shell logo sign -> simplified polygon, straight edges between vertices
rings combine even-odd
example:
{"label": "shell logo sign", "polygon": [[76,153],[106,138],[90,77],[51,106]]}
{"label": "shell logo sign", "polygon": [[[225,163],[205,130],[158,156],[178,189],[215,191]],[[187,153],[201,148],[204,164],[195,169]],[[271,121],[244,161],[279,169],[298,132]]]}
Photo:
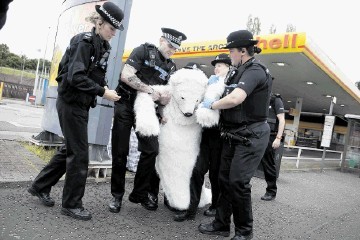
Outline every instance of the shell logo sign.
{"label": "shell logo sign", "polygon": [[306,41],[306,34],[304,33],[288,33],[284,34],[281,34],[261,36],[257,36],[256,39],[260,42],[256,45],[262,49],[261,55],[262,54],[285,53],[294,52],[302,52],[304,49]]}

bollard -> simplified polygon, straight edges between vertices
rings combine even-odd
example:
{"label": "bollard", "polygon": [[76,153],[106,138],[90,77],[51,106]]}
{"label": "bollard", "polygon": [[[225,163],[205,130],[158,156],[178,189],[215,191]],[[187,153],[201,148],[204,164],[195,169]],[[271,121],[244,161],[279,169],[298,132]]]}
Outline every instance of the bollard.
{"label": "bollard", "polygon": [[0,82],[0,102],[2,99],[3,87],[4,83],[2,82]]}

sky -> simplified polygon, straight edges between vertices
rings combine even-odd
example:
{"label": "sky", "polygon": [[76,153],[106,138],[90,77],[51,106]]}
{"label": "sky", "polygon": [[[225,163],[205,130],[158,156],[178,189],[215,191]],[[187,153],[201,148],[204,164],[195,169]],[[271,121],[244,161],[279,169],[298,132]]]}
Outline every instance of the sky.
{"label": "sky", "polygon": [[[261,0],[253,1],[231,0],[132,0],[132,5],[126,41],[124,49],[131,49],[145,42],[151,42],[157,45],[161,32],[161,27],[169,27],[184,32],[188,37],[187,42],[194,42],[212,40],[224,40],[230,32],[246,28],[247,19],[250,14],[254,17],[259,17],[261,24],[261,35],[269,34],[270,25],[275,24],[278,33],[285,32],[287,24],[295,25],[297,32],[306,32],[307,36],[323,51],[348,79],[353,82],[360,81],[359,64],[360,48],[357,44],[360,39],[360,29],[357,25],[360,21],[360,15],[355,1],[345,0],[341,1],[313,0],[292,1],[276,0],[278,1]],[[51,61],[57,20],[61,10],[62,0],[14,0],[10,5],[7,22],[0,32],[0,44],[4,43],[8,45],[12,53],[19,54],[24,54],[29,58],[45,58]]]}

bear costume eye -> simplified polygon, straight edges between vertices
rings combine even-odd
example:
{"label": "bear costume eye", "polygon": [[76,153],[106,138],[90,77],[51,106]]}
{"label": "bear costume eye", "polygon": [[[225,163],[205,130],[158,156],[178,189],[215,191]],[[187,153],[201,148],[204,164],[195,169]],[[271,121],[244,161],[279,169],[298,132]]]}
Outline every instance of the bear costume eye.
{"label": "bear costume eye", "polygon": [[180,98],[183,100],[186,98],[182,97]]}

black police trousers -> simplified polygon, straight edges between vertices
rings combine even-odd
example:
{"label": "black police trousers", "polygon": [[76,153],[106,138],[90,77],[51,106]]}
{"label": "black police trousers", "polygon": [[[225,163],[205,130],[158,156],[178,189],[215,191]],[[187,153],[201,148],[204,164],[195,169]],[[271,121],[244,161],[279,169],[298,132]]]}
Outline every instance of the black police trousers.
{"label": "black police trousers", "polygon": [[61,129],[65,139],[65,146],[61,147],[52,158],[49,163],[45,166],[33,182],[32,186],[39,192],[50,193],[51,187],[55,185],[62,176],[66,173],[63,191],[62,202],[62,207],[67,208],[78,208],[82,207],[82,198],[84,195],[89,162],[88,149],[88,116],[89,106],[82,106],[77,103],[67,104],[59,95],[56,104]]}
{"label": "black police trousers", "polygon": [[[112,131],[112,164],[111,187],[111,192],[112,196],[121,200],[123,198],[125,191],[125,179],[127,158],[129,151],[129,145],[131,130],[135,123],[135,118],[133,106],[135,96],[131,95],[130,99],[121,98],[118,102],[115,103],[114,112],[114,117]],[[146,137],[137,134],[138,142],[138,150],[141,152],[134,181],[134,187],[131,195],[139,200],[148,197],[148,193],[150,193],[157,197],[159,190],[159,180],[155,168],[155,161],[158,154],[159,148],[158,138],[156,136]]]}
{"label": "black police trousers", "polygon": [[194,168],[192,174],[190,181],[190,200],[189,211],[196,211],[200,200],[202,188],[204,181],[204,177],[208,170],[209,172],[209,177],[211,185],[212,199],[212,203],[210,208],[216,209],[219,195],[219,185],[218,180],[219,170],[221,155],[221,149],[222,141],[220,137],[220,130],[217,128],[204,128],[202,133],[202,137],[200,147],[200,152],[198,157]]}
{"label": "black police trousers", "polygon": [[263,170],[266,182],[267,182],[267,186],[266,191],[267,193],[273,196],[276,196],[277,190],[276,179],[277,181],[277,175],[275,159],[276,150],[272,146],[273,142],[276,138],[276,135],[271,134],[269,138],[268,144],[263,157],[261,161],[262,167],[263,165]]}
{"label": "black police trousers", "polygon": [[246,146],[234,141],[224,140],[221,158],[219,177],[220,195],[218,202],[217,212],[213,224],[217,227],[221,227],[230,226],[231,216],[233,214],[235,229],[236,234],[247,235],[251,233],[253,228],[253,219],[251,197],[251,186],[250,181],[254,174],[258,166],[265,151],[268,142],[270,130],[268,124],[264,122],[263,124],[257,126],[252,129],[253,133],[252,136],[248,137],[252,142],[251,146]]}

